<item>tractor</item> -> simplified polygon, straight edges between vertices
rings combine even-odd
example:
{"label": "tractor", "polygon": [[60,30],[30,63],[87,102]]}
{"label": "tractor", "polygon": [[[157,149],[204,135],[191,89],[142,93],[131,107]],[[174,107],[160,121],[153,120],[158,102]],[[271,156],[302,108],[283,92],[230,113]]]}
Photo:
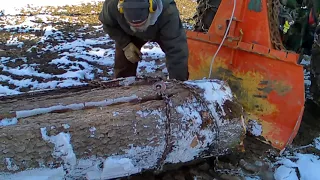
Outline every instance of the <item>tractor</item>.
{"label": "tractor", "polygon": [[198,6],[194,17],[195,23],[192,30],[187,30],[187,34],[189,50],[189,67],[190,79],[196,79],[211,78],[224,80],[229,84],[234,94],[247,112],[246,125],[252,128],[258,139],[282,151],[293,141],[298,132],[304,111],[306,97],[304,79],[304,68],[301,62],[305,54],[311,56],[311,93],[314,101],[319,104],[320,70],[320,40],[317,42],[317,35],[320,31],[318,28],[319,2],[314,0],[202,0],[197,0]]}

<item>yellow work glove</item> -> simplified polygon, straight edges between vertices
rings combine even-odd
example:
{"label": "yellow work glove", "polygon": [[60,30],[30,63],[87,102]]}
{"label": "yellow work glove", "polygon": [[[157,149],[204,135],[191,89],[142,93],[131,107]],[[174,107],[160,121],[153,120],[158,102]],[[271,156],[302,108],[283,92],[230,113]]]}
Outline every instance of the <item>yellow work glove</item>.
{"label": "yellow work glove", "polygon": [[288,21],[285,21],[284,28],[283,29],[283,33],[286,34],[290,28],[290,25]]}
{"label": "yellow work glove", "polygon": [[124,53],[126,57],[130,62],[135,63],[141,60],[142,56],[142,54],[138,48],[132,43],[130,43],[125,47],[123,49]]}

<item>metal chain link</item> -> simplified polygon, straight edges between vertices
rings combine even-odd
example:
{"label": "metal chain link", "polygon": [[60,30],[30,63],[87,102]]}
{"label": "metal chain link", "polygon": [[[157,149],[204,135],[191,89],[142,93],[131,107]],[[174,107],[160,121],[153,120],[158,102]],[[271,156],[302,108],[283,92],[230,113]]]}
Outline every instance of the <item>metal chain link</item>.
{"label": "metal chain link", "polygon": [[165,149],[159,162],[159,166],[162,171],[163,168],[164,162],[168,155],[172,150],[173,146],[172,142],[171,123],[171,102],[170,98],[167,97],[169,96],[163,96],[164,100],[166,104],[166,116],[165,133],[165,138],[166,144]]}
{"label": "metal chain link", "polygon": [[[171,125],[171,114],[172,102],[169,96],[163,91],[158,95],[161,95],[165,103],[166,107],[166,115],[165,134],[166,144],[165,149],[162,155],[157,164],[157,170],[162,170],[164,163],[165,160],[167,156],[172,150],[173,146],[172,142]],[[214,143],[214,148],[212,149],[210,148],[208,153],[212,153],[214,152],[211,151],[215,150],[214,154],[219,154],[220,150],[219,145],[219,138],[220,133],[218,125],[216,121],[209,108],[209,105],[197,91],[197,88],[186,84],[181,81],[175,80],[167,80],[168,82],[172,82],[180,85],[184,88],[188,90],[196,99],[207,111],[210,119],[213,121],[214,125],[214,131],[216,132],[216,136],[213,143]],[[208,157],[208,155],[205,156]]]}
{"label": "metal chain link", "polygon": [[[171,109],[173,108],[172,101],[168,94],[166,94],[164,90],[160,92],[155,92],[160,96],[161,96],[165,104],[165,111],[166,115],[165,126],[165,143],[166,141],[165,149],[160,159],[158,160],[157,165],[157,170],[162,170],[166,160],[167,156],[172,150],[173,146],[172,141],[172,131],[171,126],[172,120],[171,122],[172,114]],[[182,81],[174,80],[166,80],[166,82],[172,82],[172,83],[180,85],[191,93],[193,97],[195,97],[198,102],[205,108],[208,113],[210,119],[213,121],[214,125],[214,131],[216,132],[216,136],[213,143],[214,147],[214,149],[210,148],[208,153],[210,153],[210,150],[216,150],[217,151],[213,153],[215,154],[219,154],[220,150],[219,145],[219,141],[220,131],[217,123],[216,120],[211,112],[208,104],[204,99],[198,92],[198,88],[187,84]],[[99,80],[90,81],[88,84],[91,86],[106,88],[114,87],[118,86],[118,82],[122,80],[111,80],[106,83]],[[144,77],[143,77],[139,79],[141,79],[145,80],[147,82],[155,82],[164,81],[159,79],[161,79],[162,78]]]}
{"label": "metal chain link", "polygon": [[[193,18],[195,21],[194,27],[193,27],[195,31],[206,32],[208,31],[208,28],[209,28],[211,24],[206,24],[205,21],[205,16],[208,11],[210,10],[214,11],[211,13],[216,13],[218,9],[218,6],[214,4],[212,0],[197,0],[198,6],[197,5],[195,16],[194,14]],[[220,0],[214,0],[217,1],[222,1]],[[208,27],[207,29],[204,27]],[[213,3],[210,3],[211,2]]]}
{"label": "metal chain link", "polygon": [[[281,38],[280,30],[279,29],[280,25],[279,20],[280,9],[282,5],[281,6],[280,0],[268,0],[267,5],[268,3],[268,13],[270,32],[271,42],[273,46],[276,50],[284,50],[286,49],[283,44]],[[203,32],[207,32],[209,28],[211,24],[206,24],[205,19],[205,15],[207,11],[212,10],[216,13],[219,7],[214,6],[216,5],[211,5],[214,1],[218,1],[216,0],[197,0],[198,5],[196,9],[196,12],[193,18],[195,21],[194,27],[193,27],[195,31]]]}
{"label": "metal chain link", "polygon": [[160,159],[159,160],[157,164],[157,170],[161,171],[162,169],[168,154],[172,151],[173,143],[172,145],[172,140],[171,135],[172,137],[171,128],[171,114],[172,102],[168,95],[163,91],[157,94],[160,95],[164,101],[165,105],[166,116],[165,125],[165,148]]}
{"label": "metal chain link", "polygon": [[268,0],[267,5],[268,3],[268,12],[269,24],[270,30],[271,42],[273,46],[276,50],[285,50],[285,48],[283,45],[281,38],[279,27],[280,27],[279,20],[280,9],[282,5],[281,6],[280,0]]}

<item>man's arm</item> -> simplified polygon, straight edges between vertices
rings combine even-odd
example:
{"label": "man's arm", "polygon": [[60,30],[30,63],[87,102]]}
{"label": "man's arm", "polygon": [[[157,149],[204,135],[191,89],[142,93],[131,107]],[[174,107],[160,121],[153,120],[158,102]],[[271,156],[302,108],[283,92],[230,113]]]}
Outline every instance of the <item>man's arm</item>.
{"label": "man's arm", "polygon": [[111,0],[106,0],[104,3],[102,10],[99,15],[99,19],[103,25],[103,30],[114,40],[119,44],[121,48],[123,48],[131,41],[130,36],[127,35],[121,28],[115,16],[121,15],[118,11],[117,6],[117,2],[119,1]]}
{"label": "man's arm", "polygon": [[170,79],[175,79],[183,81],[188,79],[189,75],[188,70],[188,57],[189,55],[186,34],[184,30],[179,16],[179,12],[174,2],[165,10],[159,20],[160,24],[160,35],[159,40],[161,44],[160,45],[166,55],[166,61]]}

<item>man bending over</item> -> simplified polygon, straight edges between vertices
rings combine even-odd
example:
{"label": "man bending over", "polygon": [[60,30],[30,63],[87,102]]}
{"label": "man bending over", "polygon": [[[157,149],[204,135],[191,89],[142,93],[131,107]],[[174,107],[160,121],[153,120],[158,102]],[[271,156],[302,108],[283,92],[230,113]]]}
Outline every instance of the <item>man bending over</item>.
{"label": "man bending over", "polygon": [[140,50],[143,45],[149,41],[158,43],[166,56],[166,64],[170,79],[174,79],[182,81],[188,80],[189,75],[188,70],[188,48],[185,30],[184,30],[181,22],[180,15],[174,0],[105,0],[99,19],[103,25],[104,30],[115,42],[116,49],[115,54],[115,59],[114,70],[115,78],[123,77],[136,76],[136,71],[142,56]]}

